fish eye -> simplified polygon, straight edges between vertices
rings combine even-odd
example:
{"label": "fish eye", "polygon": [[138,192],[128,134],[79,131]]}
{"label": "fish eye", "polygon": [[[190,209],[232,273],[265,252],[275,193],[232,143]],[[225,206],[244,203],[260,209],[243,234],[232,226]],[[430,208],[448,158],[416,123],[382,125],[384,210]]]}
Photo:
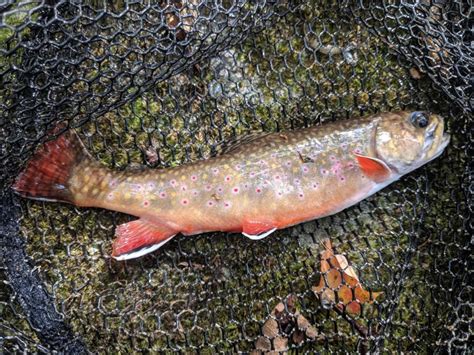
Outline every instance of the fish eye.
{"label": "fish eye", "polygon": [[426,113],[424,112],[413,112],[410,117],[410,120],[412,124],[416,127],[420,128],[424,128],[428,126],[429,122],[429,120]]}

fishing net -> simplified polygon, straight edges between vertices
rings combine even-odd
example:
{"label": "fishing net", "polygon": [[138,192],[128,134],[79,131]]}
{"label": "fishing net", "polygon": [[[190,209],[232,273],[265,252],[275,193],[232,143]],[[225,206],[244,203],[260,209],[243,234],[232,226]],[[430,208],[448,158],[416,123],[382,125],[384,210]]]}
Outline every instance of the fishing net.
{"label": "fishing net", "polygon": [[[214,352],[307,351],[468,352],[472,325],[471,241],[468,231],[472,229],[472,42],[470,1],[423,0],[408,2],[385,1],[323,2],[218,0],[98,1],[7,1],[0,4],[0,164],[1,168],[0,257],[0,351],[5,352],[107,352],[152,351]],[[351,208],[333,216],[282,230],[257,243],[238,235],[213,233],[190,237],[179,236],[157,252],[129,262],[116,262],[110,256],[115,225],[131,220],[130,216],[105,210],[29,201],[13,196],[9,187],[39,143],[52,138],[48,133],[61,122],[77,130],[91,154],[104,164],[119,170],[141,166],[165,168],[209,157],[221,143],[251,131],[283,131],[374,113],[403,109],[424,109],[444,116],[453,139],[443,156]],[[340,297],[338,304],[328,302],[319,285],[330,282],[331,271],[322,273],[323,257],[330,247],[340,263],[349,262],[366,297],[350,304]],[[339,292],[349,281],[347,269],[336,273],[345,279],[330,289]]]}

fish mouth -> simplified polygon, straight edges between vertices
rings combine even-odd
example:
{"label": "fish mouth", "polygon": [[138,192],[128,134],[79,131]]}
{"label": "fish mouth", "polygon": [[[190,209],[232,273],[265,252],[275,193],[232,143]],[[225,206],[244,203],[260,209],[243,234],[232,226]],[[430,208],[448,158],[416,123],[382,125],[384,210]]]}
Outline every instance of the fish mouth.
{"label": "fish mouth", "polygon": [[426,163],[440,156],[443,152],[449,143],[451,138],[449,134],[444,132],[444,123],[442,119],[439,119],[439,121],[427,130],[427,135],[425,139],[425,144],[426,150],[425,157],[427,158],[424,163]]}

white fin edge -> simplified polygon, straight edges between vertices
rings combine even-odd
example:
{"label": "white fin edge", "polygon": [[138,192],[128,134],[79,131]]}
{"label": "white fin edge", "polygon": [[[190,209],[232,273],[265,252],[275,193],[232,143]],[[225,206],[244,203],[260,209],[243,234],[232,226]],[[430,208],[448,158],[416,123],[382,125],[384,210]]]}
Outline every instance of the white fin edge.
{"label": "white fin edge", "polygon": [[254,235],[248,234],[244,232],[242,232],[243,235],[252,240],[260,240],[268,236],[276,230],[278,228],[274,228],[268,231],[263,233],[264,234]]}
{"label": "white fin edge", "polygon": [[146,247],[137,250],[130,253],[126,253],[118,256],[112,256],[114,259],[120,261],[134,259],[150,253],[158,249],[173,238],[176,235],[174,235],[159,243]]}

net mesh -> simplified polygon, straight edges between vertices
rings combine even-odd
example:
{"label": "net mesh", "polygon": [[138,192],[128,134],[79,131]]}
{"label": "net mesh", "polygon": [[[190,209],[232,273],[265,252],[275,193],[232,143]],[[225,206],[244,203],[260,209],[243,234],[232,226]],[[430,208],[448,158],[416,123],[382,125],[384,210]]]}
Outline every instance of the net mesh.
{"label": "net mesh", "polygon": [[[472,315],[471,253],[472,205],[472,36],[469,30],[470,2],[435,0],[404,3],[390,1],[330,2],[172,0],[111,2],[91,1],[10,1],[0,6],[0,94],[1,174],[0,276],[0,347],[1,351],[82,352],[158,350],[252,352],[275,350],[442,352],[469,350]],[[175,238],[158,252],[130,262],[116,262],[109,258],[115,226],[132,219],[128,216],[110,211],[28,201],[11,196],[9,186],[39,143],[49,138],[47,132],[60,121],[76,128],[91,154],[107,166],[121,170],[135,166],[168,167],[209,157],[220,143],[254,130],[271,132],[299,128],[376,112],[422,108],[445,116],[453,140],[443,156],[357,205],[338,214],[276,232],[271,238],[256,242],[221,233]],[[348,258],[369,293],[384,292],[371,304],[363,304],[361,315],[327,305],[313,290],[322,278],[320,256],[325,238],[330,238],[335,252]]]}

